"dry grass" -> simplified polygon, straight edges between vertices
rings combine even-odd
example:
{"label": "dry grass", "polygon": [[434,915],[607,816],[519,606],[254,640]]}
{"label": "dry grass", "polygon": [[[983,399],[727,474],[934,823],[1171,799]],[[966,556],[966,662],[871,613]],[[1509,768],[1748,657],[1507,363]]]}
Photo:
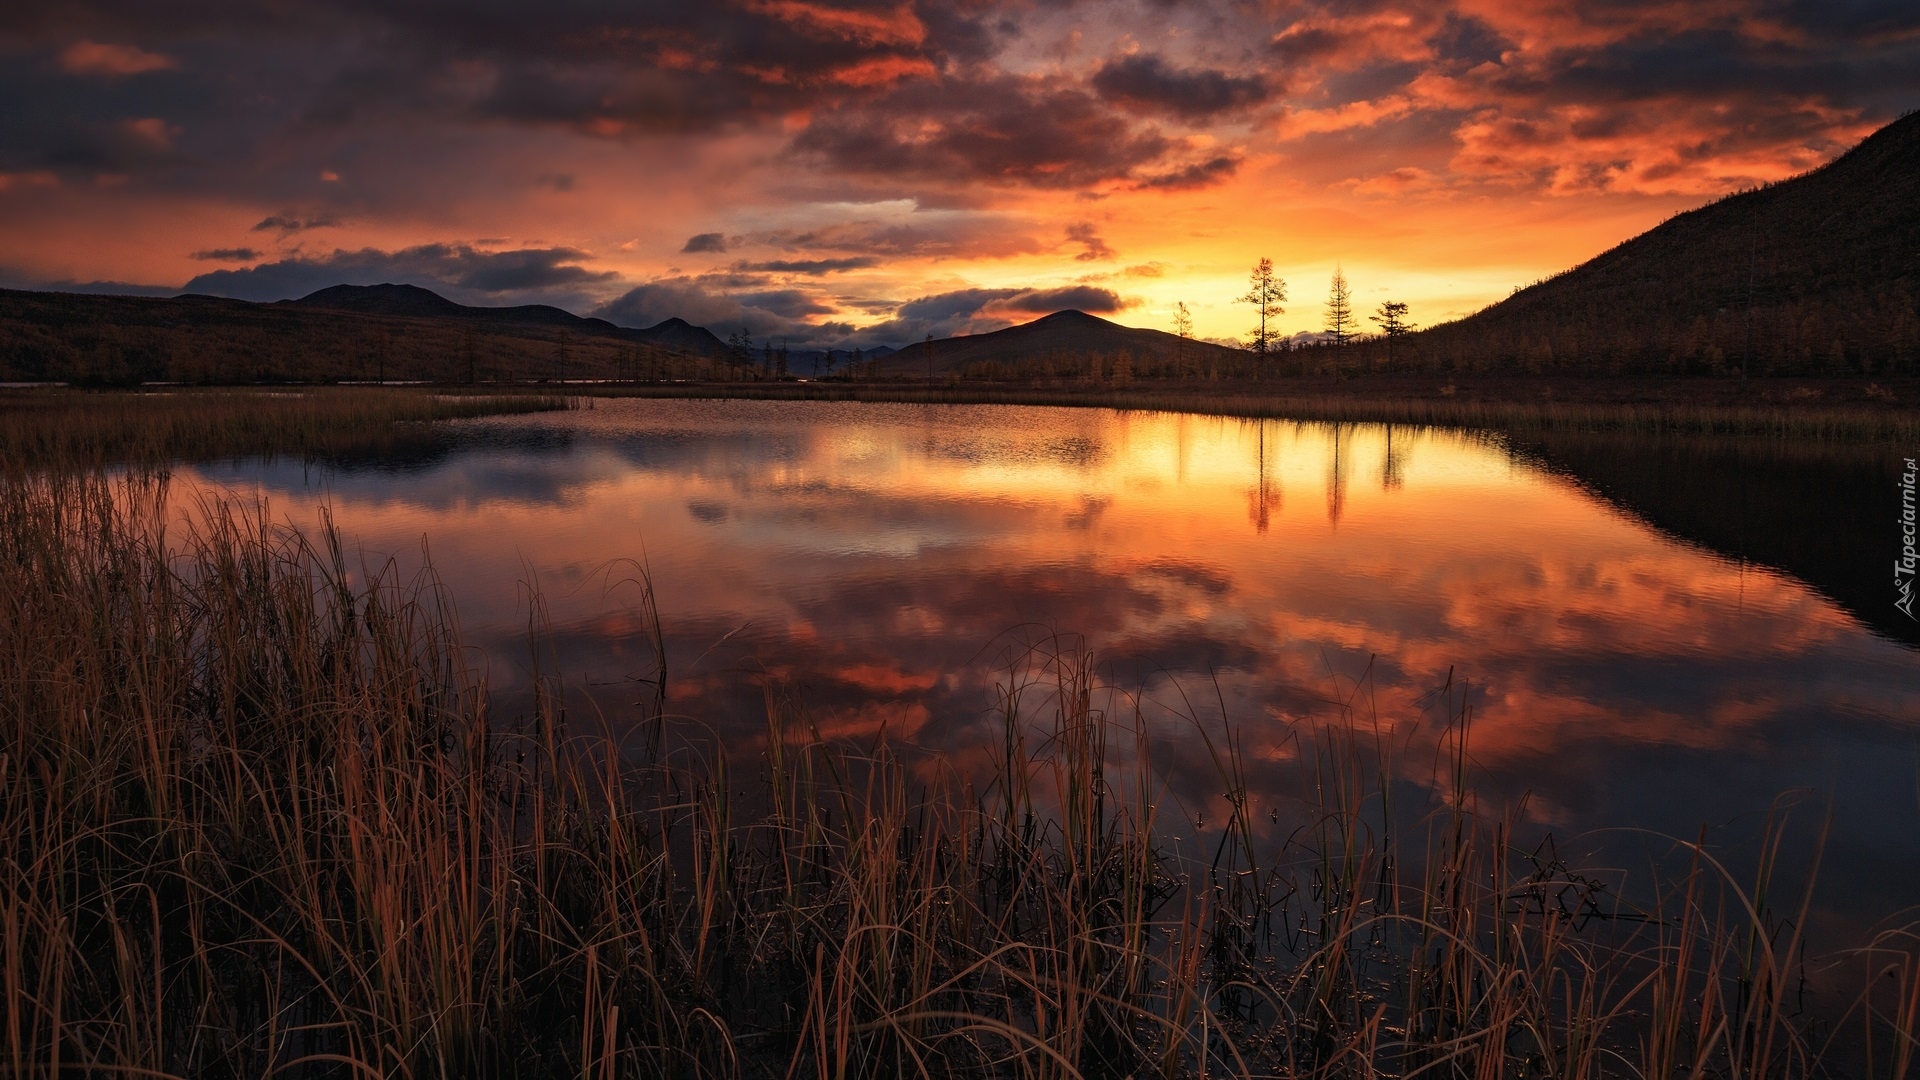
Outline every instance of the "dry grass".
{"label": "dry grass", "polygon": [[[1448,697],[1450,786],[1415,843],[1396,834],[1385,783],[1395,751],[1350,712],[1309,742],[1298,831],[1278,845],[1254,826],[1234,731],[1200,724],[1231,813],[1215,849],[1197,861],[1176,859],[1161,838],[1153,740],[1129,699],[1101,691],[1088,658],[1069,650],[1030,653],[1000,688],[1001,743],[980,777],[887,747],[824,741],[798,701],[773,689],[759,751],[665,738],[656,702],[622,728],[569,718],[534,619],[537,694],[524,717],[493,716],[436,579],[350,564],[332,531],[293,532],[252,507],[206,502],[190,527],[166,531],[154,482],[45,474],[0,484],[0,1055],[9,1076],[1091,1076],[1816,1077],[1827,1049],[1789,1006],[1804,967],[1795,900],[1773,909],[1767,878],[1741,889],[1704,848],[1679,845],[1689,868],[1635,909],[1593,878],[1512,844],[1513,823],[1481,816],[1467,782],[1471,712]],[[1841,1042],[1886,1080],[1910,1075],[1920,989],[1913,939],[1891,932],[1833,978],[1860,976]]]}
{"label": "dry grass", "polygon": [[530,393],[449,395],[411,389],[377,388],[327,388],[271,391],[186,389],[160,392],[90,392],[43,389],[0,392],[0,470],[17,473],[52,467],[94,467],[125,464],[160,465],[179,460],[213,460],[255,455],[326,457],[354,454],[390,454],[432,441],[431,422],[465,417],[566,408],[566,399]]}

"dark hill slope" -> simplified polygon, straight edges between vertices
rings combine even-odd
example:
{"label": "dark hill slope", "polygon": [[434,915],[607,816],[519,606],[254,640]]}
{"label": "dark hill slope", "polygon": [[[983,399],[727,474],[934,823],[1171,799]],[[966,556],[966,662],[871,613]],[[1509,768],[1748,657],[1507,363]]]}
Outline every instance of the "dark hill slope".
{"label": "dark hill slope", "polygon": [[1748,351],[1750,307],[1752,374],[1873,374],[1915,371],[1920,359],[1920,119],[1918,112],[1889,125],[1822,169],[1764,188],[1735,195],[1679,216],[1569,271],[1534,285],[1471,317],[1409,336],[1396,353],[1419,366],[1447,370],[1513,370],[1576,374],[1718,372],[1737,369]]}
{"label": "dark hill slope", "polygon": [[732,365],[697,355],[692,348],[713,335],[675,319],[646,330],[631,330],[549,309],[566,319],[495,317],[489,312],[526,310],[465,308],[425,290],[387,295],[385,309],[365,294],[343,294],[362,309],[294,303],[259,304],[205,296],[148,298],[0,290],[0,379],[113,384],[147,381],[222,382],[423,379],[450,381],[505,379],[716,377],[730,374]]}
{"label": "dark hill slope", "polygon": [[297,300],[280,302],[288,305],[402,317],[461,319],[500,325],[548,327],[590,336],[609,337],[712,357],[724,356],[727,348],[713,333],[675,318],[645,329],[619,327],[603,319],[582,317],[550,305],[526,305],[507,307],[478,307],[459,304],[425,288],[404,284],[385,283],[371,286],[340,285],[320,290]]}
{"label": "dark hill slope", "polygon": [[1138,375],[1183,366],[1190,371],[1201,369],[1210,361],[1216,364],[1243,363],[1245,353],[1155,330],[1125,327],[1077,310],[1066,310],[1017,326],[985,334],[951,338],[907,346],[881,360],[879,373],[898,377],[925,376],[930,369],[937,375],[952,374],[1023,376],[1077,374],[1087,370],[1089,362],[1098,358],[1109,375],[1112,363],[1124,355],[1127,365]]}

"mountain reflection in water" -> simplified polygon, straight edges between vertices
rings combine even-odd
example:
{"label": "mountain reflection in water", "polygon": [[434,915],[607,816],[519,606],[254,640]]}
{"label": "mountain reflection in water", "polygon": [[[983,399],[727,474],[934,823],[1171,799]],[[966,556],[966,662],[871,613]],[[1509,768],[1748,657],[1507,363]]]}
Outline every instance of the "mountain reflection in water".
{"label": "mountain reflection in water", "polygon": [[[824,735],[910,742],[966,767],[993,744],[993,690],[1026,643],[1083,639],[1108,684],[1141,698],[1186,842],[1200,843],[1226,814],[1213,766],[1191,720],[1240,727],[1258,821],[1302,789],[1303,737],[1347,699],[1396,751],[1397,786],[1428,799],[1440,716],[1432,694],[1451,678],[1474,708],[1470,749],[1482,795],[1567,845],[1598,853],[1589,830],[1631,826],[1692,840],[1706,824],[1738,849],[1784,790],[1810,789],[1833,815],[1823,873],[1828,921],[1885,915],[1920,897],[1920,825],[1914,794],[1920,675],[1912,654],[1797,578],[1675,539],[1562,476],[1590,446],[1537,449],[1553,469],[1478,437],[1432,430],[1021,407],[628,400],[571,413],[475,421],[461,447],[416,468],[317,470],[268,463],[184,472],[178,498],[203,481],[267,495],[277,516],[310,523],[324,500],[350,538],[369,552],[410,557],[424,537],[498,692],[525,690],[525,583],[532,574],[545,598],[564,675],[615,725],[633,723],[654,656],[627,559],[651,571],[666,637],[670,712],[695,719],[748,756],[762,732],[767,688],[800,698]],[[1629,506],[1630,465],[1591,483]],[[1673,517],[1683,494],[1652,500]]]}

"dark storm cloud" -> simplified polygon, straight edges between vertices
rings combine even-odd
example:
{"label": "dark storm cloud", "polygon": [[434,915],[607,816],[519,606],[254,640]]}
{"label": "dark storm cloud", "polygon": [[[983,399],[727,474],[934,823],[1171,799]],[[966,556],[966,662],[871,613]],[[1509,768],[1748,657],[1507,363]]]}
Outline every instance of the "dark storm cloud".
{"label": "dark storm cloud", "polygon": [[863,256],[846,258],[811,260],[775,260],[760,262],[738,262],[732,267],[735,271],[746,272],[788,273],[808,275],[820,275],[874,267],[881,262],[877,258]]}
{"label": "dark storm cloud", "polygon": [[1446,13],[1440,30],[1427,39],[1437,65],[1443,70],[1464,71],[1484,63],[1497,62],[1515,46],[1481,19],[1473,16],[1463,16],[1450,11]]}
{"label": "dark storm cloud", "polygon": [[1081,187],[1129,177],[1178,149],[1178,144],[1150,126],[1140,126],[1082,89],[1050,80],[1001,75],[989,78],[908,84],[861,110],[818,116],[793,142],[794,150],[837,171],[957,183],[984,182],[1051,188]]}
{"label": "dark storm cloud", "polygon": [[1275,58],[1289,65],[1306,65],[1338,55],[1348,45],[1348,36],[1331,28],[1311,26],[1295,26],[1283,31],[1270,42],[1269,50]]}
{"label": "dark storm cloud", "polygon": [[1074,309],[1096,314],[1115,313],[1128,304],[1112,290],[1090,286],[1072,286],[1047,289],[1021,288],[979,288],[958,290],[916,298],[899,305],[891,320],[860,330],[858,343],[900,346],[931,336],[938,338],[989,332],[1061,310]]}
{"label": "dark storm cloud", "polygon": [[[118,177],[137,172],[161,170],[181,161],[176,141],[181,129],[159,116],[114,117],[77,117],[44,134],[38,146],[28,147],[19,145],[0,151],[0,162],[32,168],[47,168],[66,174]],[[16,129],[21,125],[5,123],[6,129]]]}
{"label": "dark storm cloud", "polygon": [[177,294],[180,290],[168,286],[148,285],[115,281],[79,281],[68,279],[49,281],[32,281],[4,272],[0,272],[0,281],[5,281],[6,286],[50,292],[122,296],[169,297]]}
{"label": "dark storm cloud", "polygon": [[681,253],[718,253],[726,251],[726,241],[724,235],[719,232],[697,234],[689,238],[681,249]]}
{"label": "dark storm cloud", "polygon": [[973,19],[948,13],[932,21],[955,40],[937,44],[913,9],[897,2],[784,0],[765,4],[691,4],[662,0],[613,5],[597,0],[478,4],[446,0],[317,0],[302,4],[138,4],[120,0],[76,0],[58,5],[7,5],[0,15],[0,103],[0,157],[0,171],[42,169],[153,176],[172,161],[146,130],[125,138],[124,124],[154,119],[187,132],[181,185],[234,190],[296,191],[329,166],[314,159],[344,140],[359,152],[398,153],[369,141],[374,134],[405,139],[407,153],[434,156],[436,137],[458,130],[546,127],[612,140],[655,131],[711,135],[822,107],[856,105],[903,81],[930,77],[949,55],[975,54],[991,40]]}
{"label": "dark storm cloud", "polygon": [[252,248],[238,247],[201,250],[193,253],[190,257],[198,261],[216,261],[249,262],[262,257],[263,253]]}
{"label": "dark storm cloud", "polygon": [[1104,97],[1129,108],[1170,113],[1189,120],[1202,120],[1244,109],[1265,102],[1271,93],[1260,78],[1237,76],[1213,69],[1180,70],[1171,66],[1158,56],[1144,53],[1108,61],[1094,74],[1090,85]]}
{"label": "dark storm cloud", "polygon": [[1065,231],[1069,241],[1083,245],[1083,250],[1075,256],[1075,260],[1084,262],[1108,260],[1115,258],[1117,254],[1098,233],[1096,228],[1091,222],[1081,222],[1068,225]]}
{"label": "dark storm cloud", "polygon": [[998,289],[976,288],[949,292],[918,298],[900,305],[896,313],[900,319],[939,323],[943,323],[974,314],[990,303],[1008,299],[1026,290],[1002,288]]}
{"label": "dark storm cloud", "polygon": [[[1920,100],[1920,8],[1904,0],[1766,2],[1744,10],[1630,0],[1594,5],[1479,7],[1467,16],[1455,0],[1410,0],[1388,12],[1377,3],[1308,0],[1278,8],[1224,1],[1136,6],[993,0],[952,4],[816,0],[692,4],[669,0],[464,3],[451,0],[313,0],[301,3],[75,1],[0,7],[0,174],[54,176],[71,191],[102,182],[130,192],[146,185],[253,206],[286,207],[262,231],[297,232],[330,224],[329,205],[366,225],[413,209],[455,180],[480,204],[537,186],[564,191],[573,173],[481,167],[542,132],[615,142],[662,131],[698,139],[790,131],[788,163],[811,164],[832,183],[935,203],[986,205],[997,188],[1189,190],[1225,181],[1268,134],[1195,130],[1284,104],[1298,113],[1405,99],[1402,105],[1300,127],[1305,136],[1390,122],[1417,127],[1429,144],[1463,143],[1467,171],[1518,184],[1550,168],[1504,161],[1499,136],[1482,116],[1550,128],[1554,109],[1588,114],[1554,136],[1583,169],[1682,143],[1690,154],[1824,154]],[[794,242],[791,250],[870,255],[945,255],[1057,250],[1028,236],[945,238],[910,229],[867,245]],[[1155,51],[1083,65],[1058,36],[1084,23],[1154,44]],[[1663,130],[1625,148],[1592,131],[1645,127],[1670,114],[1712,131]],[[1151,36],[1178,22],[1194,34]],[[1022,231],[1057,237],[1058,223]]]}
{"label": "dark storm cloud", "polygon": [[1067,309],[1075,309],[1090,313],[1114,313],[1126,306],[1120,297],[1111,290],[1092,286],[1073,286],[1064,288],[1022,291],[996,305],[1003,310],[1039,315]]}
{"label": "dark storm cloud", "polygon": [[720,276],[702,279],[680,276],[658,279],[638,286],[593,311],[597,316],[622,326],[649,327],[675,317],[702,326],[723,337],[740,330],[762,339],[784,339],[793,345],[814,346],[838,343],[852,330],[848,323],[832,321],[816,324],[805,321],[810,316],[834,314],[838,309],[816,296],[797,289],[729,292]]}
{"label": "dark storm cloud", "polygon": [[284,235],[312,229],[340,227],[342,221],[330,214],[324,214],[304,219],[290,214],[276,214],[267,217],[252,227],[252,231],[276,231]]}
{"label": "dark storm cloud", "polygon": [[802,230],[777,230],[749,237],[753,242],[790,251],[820,251],[857,253],[856,257],[1001,257],[1046,251],[1048,246],[1031,233],[1031,223],[1005,214],[976,211],[917,212],[905,220],[849,221]]}
{"label": "dark storm cloud", "polygon": [[1222,182],[1230,177],[1237,171],[1240,164],[1239,158],[1220,156],[1168,172],[1143,178],[1134,187],[1139,190],[1163,190],[1172,191],[1198,189]]}
{"label": "dark storm cloud", "polygon": [[369,248],[356,251],[337,250],[321,257],[299,256],[240,270],[218,270],[192,278],[183,291],[261,301],[297,298],[331,285],[394,282],[420,285],[462,302],[488,303],[541,301],[577,307],[593,286],[615,280],[615,273],[592,271],[579,264],[586,252],[564,247],[489,252],[458,244],[430,244],[390,252]]}
{"label": "dark storm cloud", "polygon": [[1050,289],[997,288],[960,290],[914,299],[899,306],[898,314],[900,318],[936,322],[945,322],[990,310],[1040,315],[1071,308],[1092,313],[1113,313],[1125,306],[1120,297],[1109,289],[1090,286],[1074,286]]}
{"label": "dark storm cloud", "polygon": [[836,314],[837,308],[822,302],[810,294],[796,289],[785,289],[739,294],[738,299],[743,306],[767,312],[784,318],[797,320],[814,315]]}

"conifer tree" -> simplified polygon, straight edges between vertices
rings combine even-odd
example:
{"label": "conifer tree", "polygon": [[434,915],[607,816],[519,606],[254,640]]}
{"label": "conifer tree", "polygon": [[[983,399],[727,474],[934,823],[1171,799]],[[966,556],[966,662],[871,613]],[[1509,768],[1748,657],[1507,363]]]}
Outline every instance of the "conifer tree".
{"label": "conifer tree", "polygon": [[1174,333],[1179,340],[1175,343],[1174,365],[1176,375],[1184,377],[1187,373],[1187,358],[1188,350],[1187,343],[1192,339],[1193,329],[1192,317],[1189,310],[1184,302],[1178,302],[1174,318]]}
{"label": "conifer tree", "polygon": [[1287,297],[1285,280],[1274,276],[1271,260],[1263,257],[1252,267],[1249,292],[1235,301],[1254,304],[1259,314],[1259,324],[1250,332],[1249,350],[1263,356],[1272,350],[1278,331],[1271,323],[1284,311],[1283,305]]}
{"label": "conifer tree", "polygon": [[1414,325],[1406,321],[1408,306],[1405,302],[1387,301],[1382,303],[1377,313],[1369,318],[1380,326],[1387,343],[1387,362],[1390,369],[1392,362],[1392,350],[1395,339],[1413,329]]}
{"label": "conifer tree", "polygon": [[1342,270],[1337,267],[1331,279],[1330,293],[1326,308],[1325,329],[1335,347],[1348,345],[1356,334],[1356,320],[1350,305],[1350,291]]}

